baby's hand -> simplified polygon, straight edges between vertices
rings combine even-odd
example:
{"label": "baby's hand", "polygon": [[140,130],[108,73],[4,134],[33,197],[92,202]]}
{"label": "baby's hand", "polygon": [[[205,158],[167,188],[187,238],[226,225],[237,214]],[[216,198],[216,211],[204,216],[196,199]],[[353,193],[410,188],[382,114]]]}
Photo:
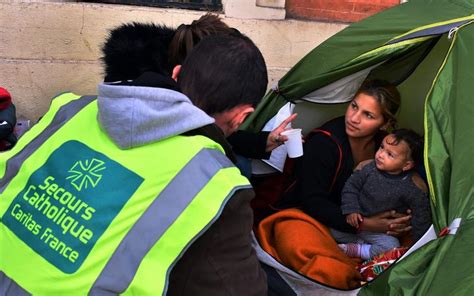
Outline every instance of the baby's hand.
{"label": "baby's hand", "polygon": [[361,214],[357,213],[351,213],[346,216],[346,222],[352,226],[356,228],[359,228],[359,222],[362,222],[363,220],[363,218]]}

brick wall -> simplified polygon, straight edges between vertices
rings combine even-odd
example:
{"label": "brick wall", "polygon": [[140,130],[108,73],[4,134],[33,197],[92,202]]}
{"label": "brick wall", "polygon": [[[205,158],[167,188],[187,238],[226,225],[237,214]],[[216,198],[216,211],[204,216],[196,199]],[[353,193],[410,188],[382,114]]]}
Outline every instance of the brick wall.
{"label": "brick wall", "polygon": [[329,21],[352,22],[358,21],[374,14],[387,8],[400,4],[400,0],[286,0],[286,7],[287,17],[293,18],[308,19],[323,21]]}

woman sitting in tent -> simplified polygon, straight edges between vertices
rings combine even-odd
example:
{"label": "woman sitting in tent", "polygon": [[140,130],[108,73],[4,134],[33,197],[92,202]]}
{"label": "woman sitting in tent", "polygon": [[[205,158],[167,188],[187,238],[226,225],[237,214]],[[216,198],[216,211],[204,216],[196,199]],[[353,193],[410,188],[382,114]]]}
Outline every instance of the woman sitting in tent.
{"label": "woman sitting in tent", "polygon": [[[382,80],[368,80],[362,85],[349,105],[344,117],[334,119],[326,123],[306,140],[303,157],[297,160],[295,171],[297,180],[293,190],[288,193],[277,206],[281,208],[300,208],[302,212],[296,209],[283,210],[267,218],[260,224],[258,233],[260,242],[264,249],[285,265],[318,281],[338,288],[352,288],[360,285],[360,276],[355,268],[356,264],[342,253],[328,231],[327,226],[344,232],[355,233],[359,230],[348,224],[341,210],[341,191],[346,181],[357,166],[365,161],[373,158],[387,130],[396,123],[395,114],[400,106],[400,94],[394,85]],[[399,236],[407,233],[411,230],[409,214],[388,211],[369,217],[365,217],[359,228],[361,230]]]}

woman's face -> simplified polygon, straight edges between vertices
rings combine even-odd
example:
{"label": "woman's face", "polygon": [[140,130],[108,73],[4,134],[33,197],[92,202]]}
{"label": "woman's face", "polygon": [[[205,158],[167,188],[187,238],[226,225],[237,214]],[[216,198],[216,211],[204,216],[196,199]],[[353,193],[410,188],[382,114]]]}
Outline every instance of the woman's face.
{"label": "woman's face", "polygon": [[345,116],[345,128],[346,132],[349,137],[357,138],[370,137],[375,135],[381,128],[385,128],[387,124],[384,118],[381,107],[377,99],[364,93],[359,93],[348,106]]}

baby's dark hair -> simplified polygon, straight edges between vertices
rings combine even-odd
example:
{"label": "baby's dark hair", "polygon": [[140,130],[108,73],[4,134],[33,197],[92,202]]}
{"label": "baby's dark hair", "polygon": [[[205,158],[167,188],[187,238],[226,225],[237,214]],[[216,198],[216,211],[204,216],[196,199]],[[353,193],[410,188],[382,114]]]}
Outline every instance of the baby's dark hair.
{"label": "baby's dark hair", "polygon": [[390,144],[396,145],[401,141],[406,142],[410,150],[409,157],[414,161],[415,165],[422,163],[423,159],[423,138],[419,134],[414,131],[410,129],[401,128],[394,131],[390,134],[394,136],[394,140]]}

